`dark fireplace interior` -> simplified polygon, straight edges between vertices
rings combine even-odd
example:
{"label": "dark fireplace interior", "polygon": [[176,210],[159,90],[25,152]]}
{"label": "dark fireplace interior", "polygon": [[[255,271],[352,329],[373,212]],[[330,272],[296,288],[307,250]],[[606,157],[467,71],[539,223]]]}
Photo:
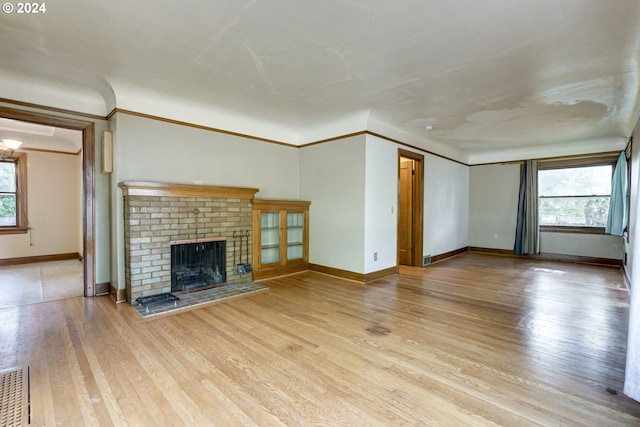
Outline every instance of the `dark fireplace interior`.
{"label": "dark fireplace interior", "polygon": [[171,292],[187,292],[208,287],[224,284],[226,281],[226,244],[225,240],[218,240],[214,241],[176,244],[171,245]]}

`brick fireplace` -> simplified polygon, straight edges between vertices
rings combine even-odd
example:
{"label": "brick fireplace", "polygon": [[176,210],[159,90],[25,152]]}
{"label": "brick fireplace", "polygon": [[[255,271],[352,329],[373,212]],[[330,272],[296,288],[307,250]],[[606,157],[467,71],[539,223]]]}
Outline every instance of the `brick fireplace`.
{"label": "brick fireplace", "polygon": [[[123,182],[118,185],[122,190],[124,198],[125,257],[125,277],[127,301],[131,303],[139,297],[171,292],[171,247],[174,242],[225,241],[226,264],[225,285],[252,281],[252,273],[238,274],[235,267],[239,259],[239,235],[248,231],[252,236],[252,200],[258,189],[244,188],[140,182]],[[242,248],[243,262],[249,262],[252,258],[251,237],[245,237]]]}

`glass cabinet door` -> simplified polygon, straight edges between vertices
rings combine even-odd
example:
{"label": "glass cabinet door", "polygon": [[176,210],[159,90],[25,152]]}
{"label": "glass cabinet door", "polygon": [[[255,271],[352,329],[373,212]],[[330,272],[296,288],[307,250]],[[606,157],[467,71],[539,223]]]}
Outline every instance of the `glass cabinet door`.
{"label": "glass cabinet door", "polygon": [[261,213],[261,264],[268,264],[280,262],[280,214],[277,212],[267,212],[265,213]]}
{"label": "glass cabinet door", "polygon": [[292,260],[303,259],[304,255],[304,214],[301,212],[294,212],[290,213],[287,213],[287,261]]}

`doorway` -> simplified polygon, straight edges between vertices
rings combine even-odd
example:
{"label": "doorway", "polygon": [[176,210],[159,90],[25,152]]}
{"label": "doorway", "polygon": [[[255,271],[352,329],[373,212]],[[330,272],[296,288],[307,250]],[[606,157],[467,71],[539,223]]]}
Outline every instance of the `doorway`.
{"label": "doorway", "polygon": [[31,123],[54,127],[81,131],[82,135],[82,189],[83,193],[82,214],[83,269],[84,291],[84,297],[90,297],[95,296],[95,217],[95,184],[94,180],[95,150],[94,130],[95,126],[93,122],[58,117],[45,114],[13,109],[0,106],[0,117]]}
{"label": "doorway", "polygon": [[416,266],[422,266],[423,246],[423,190],[424,168],[424,155],[400,149],[398,155],[398,168],[399,174],[398,183],[398,222],[397,245],[398,250],[397,257],[399,265]]}

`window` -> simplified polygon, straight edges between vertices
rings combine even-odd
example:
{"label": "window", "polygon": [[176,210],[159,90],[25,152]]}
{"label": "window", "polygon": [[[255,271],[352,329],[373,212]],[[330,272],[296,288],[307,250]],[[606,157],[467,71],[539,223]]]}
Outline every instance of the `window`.
{"label": "window", "polygon": [[24,154],[20,155],[16,154],[16,159],[10,159],[0,160],[0,234],[14,234],[27,232],[26,219],[26,157]]}
{"label": "window", "polygon": [[17,220],[16,207],[17,205],[17,186],[16,163],[13,161],[3,161],[0,162],[0,226],[17,226]]}
{"label": "window", "polygon": [[538,188],[539,202],[538,209],[541,231],[603,232],[606,225],[608,214],[612,175],[614,170],[616,158],[612,157],[564,161],[544,162],[540,163],[538,175]]}

